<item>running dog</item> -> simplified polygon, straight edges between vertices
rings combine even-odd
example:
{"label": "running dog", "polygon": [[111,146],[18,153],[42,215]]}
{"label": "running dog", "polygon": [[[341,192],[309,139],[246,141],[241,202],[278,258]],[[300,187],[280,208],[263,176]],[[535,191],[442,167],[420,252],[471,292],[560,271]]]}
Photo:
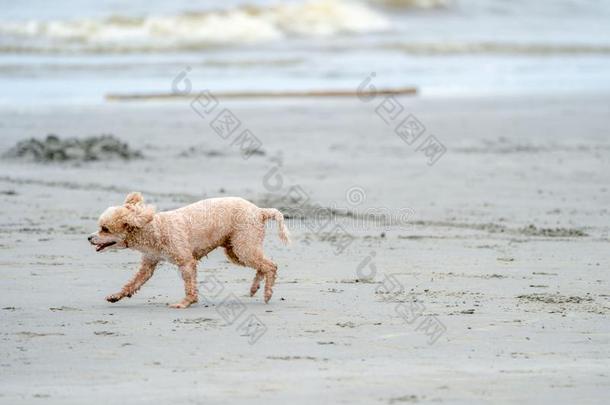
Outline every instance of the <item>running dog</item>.
{"label": "running dog", "polygon": [[165,260],[178,266],[185,284],[185,296],[183,300],[170,306],[174,308],[186,308],[198,301],[197,276],[197,262],[217,247],[223,247],[228,259],[236,264],[253,268],[256,273],[250,289],[251,297],[259,290],[261,280],[265,280],[264,298],[265,304],[271,299],[277,271],[277,265],[264,256],[263,241],[265,234],[265,221],[273,218],[278,224],[279,237],[284,243],[289,244],[289,235],[281,212],[273,208],[261,208],[241,198],[233,197],[206,199],[172,211],[156,212],[152,206],[145,204],[142,195],[136,191],[127,196],[123,205],[107,208],[99,218],[99,230],[87,238],[98,252],[114,249],[133,249],[142,253],[140,269],[133,278],[117,293],[106,297],[107,302],[115,302],[133,295],[151,278],[158,263]]}

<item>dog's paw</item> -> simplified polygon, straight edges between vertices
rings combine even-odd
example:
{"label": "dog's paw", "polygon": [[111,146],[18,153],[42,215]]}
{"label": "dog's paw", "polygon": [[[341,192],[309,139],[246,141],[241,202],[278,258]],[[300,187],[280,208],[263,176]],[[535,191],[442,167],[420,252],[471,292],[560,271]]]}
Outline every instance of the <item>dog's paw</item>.
{"label": "dog's paw", "polygon": [[272,292],[267,292],[266,290],[264,297],[264,303],[267,304],[270,300],[272,297]]}
{"label": "dog's paw", "polygon": [[120,294],[114,294],[107,296],[105,299],[109,302],[114,303],[122,299],[124,297]]}
{"label": "dog's paw", "polygon": [[188,308],[191,304],[192,303],[182,301],[182,302],[172,304],[168,305],[171,307],[169,308],[179,309],[183,309]]}

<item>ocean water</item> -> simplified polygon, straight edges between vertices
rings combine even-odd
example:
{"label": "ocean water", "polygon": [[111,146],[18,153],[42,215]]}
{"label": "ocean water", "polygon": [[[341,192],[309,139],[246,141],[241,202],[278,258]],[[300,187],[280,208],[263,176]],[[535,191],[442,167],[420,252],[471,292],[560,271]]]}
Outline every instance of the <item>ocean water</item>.
{"label": "ocean water", "polygon": [[0,105],[10,105],[103,103],[107,94],[137,94],[171,92],[173,79],[186,68],[195,89],[219,91],[353,90],[374,71],[376,86],[389,88],[416,86],[423,96],[487,96],[492,95],[606,93],[610,91],[610,1],[574,0],[509,1],[505,0],[304,0],[192,1],[136,0],[125,2],[114,0],[57,0],[50,2],[40,0],[0,1]]}

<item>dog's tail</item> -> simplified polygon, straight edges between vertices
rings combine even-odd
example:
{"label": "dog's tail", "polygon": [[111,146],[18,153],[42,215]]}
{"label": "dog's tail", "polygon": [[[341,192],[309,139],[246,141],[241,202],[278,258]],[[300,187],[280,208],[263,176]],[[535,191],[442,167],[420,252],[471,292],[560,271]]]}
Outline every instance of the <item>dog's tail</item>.
{"label": "dog's tail", "polygon": [[290,240],[289,233],[284,221],[284,217],[282,213],[278,210],[273,208],[262,208],[261,210],[263,218],[263,222],[269,219],[274,219],[278,224],[278,233],[280,238],[284,244],[289,244]]}

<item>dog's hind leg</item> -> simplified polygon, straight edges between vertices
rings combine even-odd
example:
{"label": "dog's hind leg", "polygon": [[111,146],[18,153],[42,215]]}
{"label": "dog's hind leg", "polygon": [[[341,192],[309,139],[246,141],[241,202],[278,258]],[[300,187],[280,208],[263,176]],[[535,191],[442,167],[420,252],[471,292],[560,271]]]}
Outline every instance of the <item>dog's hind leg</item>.
{"label": "dog's hind leg", "polygon": [[269,269],[264,272],[265,278],[265,286],[264,299],[265,303],[268,303],[272,296],[273,292],[273,287],[275,283],[277,275],[277,265],[269,260],[265,260],[269,263],[265,266]]}
{"label": "dog's hind leg", "polygon": [[262,221],[251,225],[243,229],[231,238],[231,243],[232,249],[238,260],[247,266],[255,269],[257,273],[253,281],[250,292],[253,294],[258,290],[261,280],[264,276],[265,281],[264,300],[266,304],[271,298],[276,277],[277,269],[277,265],[273,262],[264,256],[263,247],[263,241],[265,233],[264,224]]}
{"label": "dog's hind leg", "polygon": [[262,251],[257,249],[256,251],[250,253],[250,255],[245,256],[242,254],[238,253],[240,260],[244,262],[249,267],[256,269],[257,273],[254,279],[250,291],[252,297],[258,290],[263,276],[265,280],[264,300],[266,304],[271,299],[275,282],[277,270],[277,265],[263,255]]}
{"label": "dog's hind leg", "polygon": [[[230,262],[240,266],[246,266],[246,264],[242,261],[240,259],[235,253],[231,245],[229,244],[224,247],[225,249],[225,253]],[[257,271],[250,288],[250,296],[254,296],[260,287],[260,282],[264,276],[260,271]]]}
{"label": "dog's hind leg", "polygon": [[264,276],[265,275],[261,272],[257,270],[256,274],[252,282],[250,289],[250,296],[254,296],[259,289],[260,287],[260,283]]}

